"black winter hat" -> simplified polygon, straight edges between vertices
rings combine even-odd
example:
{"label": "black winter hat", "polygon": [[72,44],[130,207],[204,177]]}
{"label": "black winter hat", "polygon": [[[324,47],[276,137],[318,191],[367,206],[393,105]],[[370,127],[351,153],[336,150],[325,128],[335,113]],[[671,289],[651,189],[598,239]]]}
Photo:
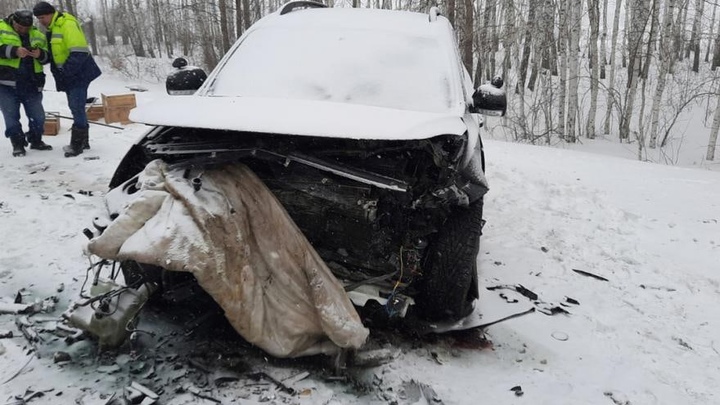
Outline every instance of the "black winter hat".
{"label": "black winter hat", "polygon": [[33,13],[29,10],[18,10],[13,13],[12,17],[13,21],[20,25],[25,27],[29,27],[33,25]]}
{"label": "black winter hat", "polygon": [[50,14],[54,14],[56,11],[55,7],[45,1],[39,1],[33,8],[33,14],[36,16],[40,16]]}

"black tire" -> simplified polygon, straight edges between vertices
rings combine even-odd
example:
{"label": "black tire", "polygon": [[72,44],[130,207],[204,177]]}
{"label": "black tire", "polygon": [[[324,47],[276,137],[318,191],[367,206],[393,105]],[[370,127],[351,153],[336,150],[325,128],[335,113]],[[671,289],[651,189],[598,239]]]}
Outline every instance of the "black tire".
{"label": "black tire", "polygon": [[467,207],[455,207],[448,217],[434,240],[428,248],[422,278],[419,283],[416,301],[420,317],[431,321],[456,320],[469,315],[473,309],[473,302],[479,297],[478,284],[477,259],[482,228],[483,199],[481,199]]}

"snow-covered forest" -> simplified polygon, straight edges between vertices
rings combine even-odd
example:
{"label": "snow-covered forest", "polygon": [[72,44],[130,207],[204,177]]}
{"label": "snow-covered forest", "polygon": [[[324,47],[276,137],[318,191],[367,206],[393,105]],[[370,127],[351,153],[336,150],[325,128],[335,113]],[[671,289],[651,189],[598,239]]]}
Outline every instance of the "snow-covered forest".
{"label": "snow-covered forest", "polygon": [[[720,18],[717,2],[665,0],[604,0],[534,1],[524,0],[408,1],[404,0],[330,1],[329,6],[400,9],[427,12],[431,6],[438,6],[456,29],[462,59],[477,85],[495,76],[504,77],[510,101],[508,116],[492,130],[493,137],[539,144],[576,143],[599,137],[631,145],[638,159],[676,165],[689,131],[704,144],[703,159],[707,162],[717,159],[716,146],[720,120],[720,85],[717,68],[720,63]],[[168,58],[184,55],[209,71],[249,26],[281,5],[282,1],[231,0],[56,0],[55,6],[81,17],[95,54],[108,60],[108,65],[132,78],[150,77],[161,79],[167,70]],[[34,0],[4,0],[0,6],[0,13],[6,15],[18,8],[32,8]],[[692,129],[681,124],[689,119],[697,121]]]}

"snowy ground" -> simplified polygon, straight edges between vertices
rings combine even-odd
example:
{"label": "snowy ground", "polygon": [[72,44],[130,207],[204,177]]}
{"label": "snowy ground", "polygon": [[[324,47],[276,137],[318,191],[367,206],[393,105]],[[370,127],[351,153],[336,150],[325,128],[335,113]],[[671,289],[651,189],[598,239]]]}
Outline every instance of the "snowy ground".
{"label": "snowy ground", "polygon": [[[101,396],[119,394],[134,380],[162,393],[160,404],[260,403],[438,403],[417,398],[417,387],[426,383],[444,404],[705,404],[720,403],[720,326],[720,172],[672,167],[577,151],[486,141],[487,171],[492,187],[485,204],[487,224],[481,245],[481,282],[484,287],[522,286],[538,295],[537,303],[509,288],[482,291],[484,303],[511,313],[534,307],[538,311],[488,327],[486,346],[454,337],[421,342],[390,334],[374,335],[373,344],[400,350],[397,358],[382,366],[353,372],[349,381],[331,381],[325,364],[314,360],[280,361],[269,359],[234,337],[219,333],[188,333],[182,316],[172,320],[150,311],[143,313],[143,324],[157,332],[154,337],[142,335],[136,344],[122,352],[98,355],[94,343],[85,340],[69,346],[47,331],[34,356],[15,325],[16,315],[0,315],[0,332],[12,330],[14,337],[0,339],[0,402],[9,404],[25,395],[32,404],[101,404]],[[60,147],[68,143],[70,122],[63,120],[61,134],[44,139],[56,149],[48,152],[29,151],[25,158],[13,158],[9,141],[0,144],[0,302],[11,302],[22,289],[25,302],[58,296],[56,311],[33,316],[37,330],[50,329],[71,300],[77,299],[89,264],[81,251],[86,240],[81,231],[102,208],[102,197],[118,160],[146,128],[134,123],[121,130],[95,126],[91,129],[91,150],[75,158],[64,158]],[[124,93],[128,84],[107,74],[91,86],[91,95]],[[62,94],[47,91],[45,109],[69,115]],[[138,104],[164,97],[162,86],[144,84],[150,91],[137,94]],[[266,376],[270,375],[296,390],[295,394],[284,393]],[[69,353],[72,360],[55,364],[52,355],[59,350]],[[547,315],[541,311],[562,307],[568,314]],[[580,270],[604,277],[607,282],[573,271]],[[29,397],[42,390],[43,397]]]}

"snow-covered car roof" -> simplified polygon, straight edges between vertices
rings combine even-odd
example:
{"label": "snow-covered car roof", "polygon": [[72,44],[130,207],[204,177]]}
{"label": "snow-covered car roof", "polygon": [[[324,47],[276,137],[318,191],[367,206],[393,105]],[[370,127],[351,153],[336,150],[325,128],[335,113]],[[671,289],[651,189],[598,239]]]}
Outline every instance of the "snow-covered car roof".
{"label": "snow-covered car roof", "polygon": [[132,119],[151,124],[308,135],[382,139],[418,139],[443,134],[461,134],[466,130],[461,120],[466,108],[466,93],[463,88],[464,72],[459,60],[451,26],[444,17],[412,12],[369,9],[322,8],[299,10],[284,14],[277,12],[264,18],[251,27],[226,55],[196,95],[165,100],[162,105],[136,111]]}

